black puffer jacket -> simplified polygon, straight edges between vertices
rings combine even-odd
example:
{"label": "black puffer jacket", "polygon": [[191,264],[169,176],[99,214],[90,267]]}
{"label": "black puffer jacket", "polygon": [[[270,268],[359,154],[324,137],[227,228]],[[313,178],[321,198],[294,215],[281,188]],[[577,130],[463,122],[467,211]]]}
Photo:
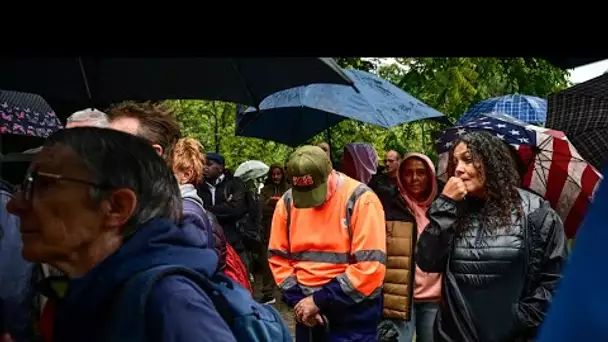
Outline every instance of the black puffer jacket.
{"label": "black puffer jacket", "polygon": [[[527,191],[520,190],[524,216],[520,219],[514,214],[513,224],[507,228],[481,227],[478,213],[483,205],[482,201],[470,199],[458,203],[442,195],[429,208],[428,215],[431,222],[418,239],[416,261],[424,272],[444,272],[443,282],[442,305],[435,323],[435,341],[498,342],[527,341],[533,338],[544,317],[552,298],[556,284],[561,278],[562,267],[567,257],[566,239],[561,219],[545,200]],[[464,215],[471,215],[471,227],[458,234],[455,229],[457,222]]]}
{"label": "black puffer jacket", "polygon": [[247,195],[245,186],[241,180],[233,177],[228,173],[226,173],[224,180],[217,185],[215,191],[215,202],[213,202],[211,192],[207,184],[203,183],[197,187],[198,194],[203,201],[205,209],[214,214],[222,227],[228,243],[239,252],[245,249],[243,244],[242,237],[237,228],[237,222],[247,214]]}

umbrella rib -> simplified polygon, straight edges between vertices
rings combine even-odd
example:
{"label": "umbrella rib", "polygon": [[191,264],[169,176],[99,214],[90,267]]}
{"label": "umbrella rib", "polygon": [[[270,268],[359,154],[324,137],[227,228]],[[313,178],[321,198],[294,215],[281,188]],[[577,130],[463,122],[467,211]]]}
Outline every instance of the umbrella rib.
{"label": "umbrella rib", "polygon": [[92,100],[92,96],[91,93],[87,76],[82,59],[81,57],[78,57],[78,60],[82,76],[84,81],[85,87],[88,97],[89,100]]}
{"label": "umbrella rib", "polygon": [[[548,186],[548,182],[545,182],[546,176],[550,170],[549,168],[545,167],[539,161],[539,166],[537,169],[535,166],[535,171],[542,170],[543,172],[542,177],[538,177],[543,181],[547,184],[542,184],[546,187]],[[581,190],[582,190],[582,186],[578,184],[578,183],[566,170],[566,179],[576,186]],[[543,156],[548,162],[550,159],[553,164],[553,160],[544,155],[539,153],[538,156]],[[538,172],[537,175],[541,176]]]}
{"label": "umbrella rib", "polygon": [[254,103],[254,106],[259,113],[260,111],[259,102],[257,98],[253,93],[249,85],[243,76],[240,69],[239,63],[234,59],[232,59],[232,65],[243,85],[252,102]]}

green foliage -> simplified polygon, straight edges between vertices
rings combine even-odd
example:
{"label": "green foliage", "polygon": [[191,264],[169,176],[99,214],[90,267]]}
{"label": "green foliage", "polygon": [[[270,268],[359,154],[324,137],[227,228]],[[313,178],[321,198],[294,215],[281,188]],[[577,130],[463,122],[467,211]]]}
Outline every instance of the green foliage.
{"label": "green foliage", "polygon": [[[378,65],[378,59],[365,59],[357,57],[340,57],[335,59],[341,67],[358,69],[376,73],[447,116],[452,122],[473,105],[485,99],[508,94],[518,93],[546,98],[551,93],[569,87],[567,71],[556,68],[542,59],[522,58],[396,58],[396,62],[388,65]],[[216,101],[177,100],[169,102],[175,110],[185,135],[195,137],[201,141],[208,151],[217,151],[225,156],[228,167],[233,169],[247,159],[257,159],[268,163],[284,163],[293,149],[280,144],[253,138],[235,137],[235,105]],[[340,159],[344,144],[354,142],[366,142],[373,145],[382,159],[384,151],[394,149],[402,153],[413,151],[426,153],[435,158],[432,136],[442,128],[440,124],[430,121],[410,123],[388,130],[350,120],[346,120],[330,129],[333,156],[336,162]],[[308,143],[327,141],[327,131],[315,136]]]}
{"label": "green foliage", "polygon": [[342,68],[349,69],[356,69],[371,72],[375,69],[375,65],[371,62],[358,57],[333,57],[336,61]]}
{"label": "green foliage", "polygon": [[241,163],[247,160],[254,159],[263,161],[268,164],[278,163],[283,164],[293,149],[284,145],[255,138],[241,137],[235,137],[236,109],[234,104],[217,101],[179,100],[166,101],[171,105],[182,127],[183,135],[196,138],[202,143],[206,151],[220,153],[225,157],[227,167],[233,170]]}

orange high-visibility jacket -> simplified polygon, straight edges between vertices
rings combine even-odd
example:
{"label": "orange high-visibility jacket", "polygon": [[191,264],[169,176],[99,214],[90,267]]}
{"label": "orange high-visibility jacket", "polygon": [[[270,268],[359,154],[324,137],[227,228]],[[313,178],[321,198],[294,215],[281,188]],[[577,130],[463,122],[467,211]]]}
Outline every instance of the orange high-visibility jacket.
{"label": "orange high-visibility jacket", "polygon": [[[386,269],[386,247],[385,218],[383,208],[375,193],[365,185],[340,173],[334,172],[331,176],[338,178],[335,190],[326,203],[316,208],[297,209],[291,203],[291,189],[285,193],[282,200],[278,202],[273,217],[269,246],[269,264],[277,284],[283,292],[285,301],[292,306],[304,297],[313,294],[314,301],[324,314],[340,312],[342,317],[345,309],[351,311],[358,305],[371,315],[381,315],[381,306],[359,305],[369,300],[380,301],[380,293]],[[290,207],[289,215],[285,207]],[[363,318],[360,312],[357,317]]]}

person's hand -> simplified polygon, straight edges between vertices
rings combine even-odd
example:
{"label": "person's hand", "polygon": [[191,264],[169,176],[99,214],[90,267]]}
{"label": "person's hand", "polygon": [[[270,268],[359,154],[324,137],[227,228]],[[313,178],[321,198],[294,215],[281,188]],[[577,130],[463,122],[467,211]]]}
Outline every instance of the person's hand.
{"label": "person's hand", "polygon": [[10,334],[6,333],[5,333],[0,336],[0,342],[14,342]]}
{"label": "person's hand", "polygon": [[442,194],[447,197],[457,201],[463,200],[467,194],[466,186],[461,178],[455,177],[451,177],[447,182],[444,187]]}
{"label": "person's hand", "polygon": [[308,296],[297,303],[294,309],[296,315],[299,319],[303,323],[312,321],[314,319],[315,315],[319,313],[320,309],[315,304],[312,296]]}
{"label": "person's hand", "polygon": [[302,321],[303,324],[309,327],[313,327],[317,325],[323,325],[324,323],[323,319],[320,313],[318,313],[313,316],[307,317],[306,319]]}

